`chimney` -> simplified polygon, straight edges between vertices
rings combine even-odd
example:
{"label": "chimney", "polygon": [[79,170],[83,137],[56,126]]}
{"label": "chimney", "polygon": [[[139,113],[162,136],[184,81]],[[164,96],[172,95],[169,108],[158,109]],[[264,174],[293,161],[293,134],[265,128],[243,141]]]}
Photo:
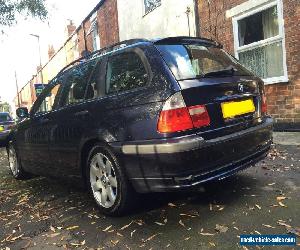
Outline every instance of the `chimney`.
{"label": "chimney", "polygon": [[49,45],[48,48],[48,56],[50,60],[53,56],[54,56],[55,52],[53,45]]}
{"label": "chimney", "polygon": [[69,23],[66,28],[66,34],[69,38],[71,36],[76,29],[76,27],[73,22],[72,20],[68,20],[69,22]]}

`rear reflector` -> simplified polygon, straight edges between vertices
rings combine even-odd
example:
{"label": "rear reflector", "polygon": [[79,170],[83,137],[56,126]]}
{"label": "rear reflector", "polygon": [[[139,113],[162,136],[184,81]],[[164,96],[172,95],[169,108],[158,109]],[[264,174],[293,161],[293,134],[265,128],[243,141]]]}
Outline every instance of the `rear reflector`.
{"label": "rear reflector", "polygon": [[190,107],[186,107],[186,105],[180,92],[178,92],[172,96],[168,99],[164,105],[163,110],[161,111],[158,123],[158,131],[162,133],[166,133],[182,131],[194,128],[200,128],[198,127],[208,126],[210,123],[210,119],[207,111],[205,105],[199,105]]}
{"label": "rear reflector", "polygon": [[210,118],[206,108],[204,105],[196,105],[198,106],[194,106],[187,108],[189,109],[189,113],[192,119],[193,125],[197,128],[210,125]]}
{"label": "rear reflector", "polygon": [[267,112],[267,102],[265,94],[262,94],[262,98],[261,109],[263,114],[266,114]]}

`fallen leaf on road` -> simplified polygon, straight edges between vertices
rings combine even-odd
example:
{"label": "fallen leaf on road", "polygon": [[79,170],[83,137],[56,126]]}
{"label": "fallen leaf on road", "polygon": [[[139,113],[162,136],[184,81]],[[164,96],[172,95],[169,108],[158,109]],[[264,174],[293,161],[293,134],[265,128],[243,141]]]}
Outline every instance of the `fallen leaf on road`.
{"label": "fallen leaf on road", "polygon": [[274,228],[277,228],[270,225],[266,224],[262,224],[264,227],[276,229]]}
{"label": "fallen leaf on road", "polygon": [[51,224],[50,229],[51,231],[55,233],[57,231],[55,229]]}
{"label": "fallen leaf on road", "polygon": [[8,241],[16,241],[16,240],[21,238],[21,237],[25,235],[23,234],[20,235],[12,238]]}
{"label": "fallen leaf on road", "polygon": [[73,226],[66,228],[66,230],[73,230],[79,228],[79,226]]}
{"label": "fallen leaf on road", "polygon": [[233,228],[238,231],[239,229],[238,228],[234,226]]}
{"label": "fallen leaf on road", "polygon": [[278,200],[276,201],[281,201],[286,199],[287,198],[283,196],[279,196],[275,198]]}
{"label": "fallen leaf on road", "polygon": [[180,216],[185,216],[193,218],[197,217],[197,216],[189,214],[181,213]]}
{"label": "fallen leaf on road", "polygon": [[188,241],[191,237],[187,237],[183,240],[185,241]]}
{"label": "fallen leaf on road", "polygon": [[156,233],[158,234],[155,234],[151,236],[145,240],[143,240],[144,243],[150,241],[160,234],[161,233]]}
{"label": "fallen leaf on road", "polygon": [[134,221],[131,221],[130,223],[122,227],[120,230],[123,230],[129,227]]}
{"label": "fallen leaf on road", "polygon": [[200,235],[207,236],[214,236],[216,234],[209,233],[199,232]]}
{"label": "fallen leaf on road", "polygon": [[62,233],[54,233],[46,236],[49,238],[53,238],[58,236]]}
{"label": "fallen leaf on road", "polygon": [[255,204],[256,207],[260,210],[261,210],[261,206],[260,206],[257,204]]}
{"label": "fallen leaf on road", "polygon": [[112,240],[111,239],[111,243],[115,246],[119,243],[119,240],[114,241]]}
{"label": "fallen leaf on road", "polygon": [[300,237],[300,228],[296,227],[294,228],[290,225],[285,223],[285,222],[281,220],[280,219],[277,223],[282,226],[286,226],[285,227],[288,233],[292,233],[295,234]]}
{"label": "fallen leaf on road", "polygon": [[112,226],[112,225],[109,226],[103,230],[101,231],[106,232],[113,227]]}
{"label": "fallen leaf on road", "polygon": [[140,226],[143,226],[145,224],[143,220],[139,219],[141,220],[139,220],[133,221]]}
{"label": "fallen leaf on road", "polygon": [[132,238],[134,233],[137,231],[135,230],[134,229],[131,233],[131,238]]}
{"label": "fallen leaf on road", "polygon": [[255,230],[254,232],[260,235],[262,234],[260,232]]}
{"label": "fallen leaf on road", "polygon": [[221,233],[224,233],[228,231],[228,227],[224,225],[222,225],[216,224],[215,230]]}
{"label": "fallen leaf on road", "polygon": [[179,222],[179,224],[184,227],[185,227],[185,225],[182,221],[181,219]]}
{"label": "fallen leaf on road", "polygon": [[288,207],[282,202],[278,202],[281,207]]}
{"label": "fallen leaf on road", "polygon": [[216,244],[213,242],[209,242],[210,245],[214,247],[216,247]]}

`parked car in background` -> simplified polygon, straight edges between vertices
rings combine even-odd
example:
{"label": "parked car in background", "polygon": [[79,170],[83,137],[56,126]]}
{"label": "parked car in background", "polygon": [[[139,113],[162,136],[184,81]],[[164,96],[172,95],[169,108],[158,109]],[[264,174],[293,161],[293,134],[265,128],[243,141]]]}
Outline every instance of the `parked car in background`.
{"label": "parked car in background", "polygon": [[14,121],[8,112],[0,112],[0,147],[2,147],[6,146],[9,133],[10,133],[10,131],[14,125],[15,123]]}
{"label": "parked car in background", "polygon": [[[266,156],[272,142],[272,120],[267,114],[263,81],[251,73],[213,41],[202,38],[176,37],[152,41],[144,40],[130,40],[96,52],[88,57],[79,59],[61,71],[48,85],[37,99],[30,112],[25,108],[17,109],[17,115],[24,120],[17,124],[16,128],[11,135],[8,147],[9,162],[12,173],[17,179],[22,179],[30,173],[57,178],[67,177],[84,181],[102,212],[111,215],[119,215],[129,210],[133,204],[137,193],[176,191],[192,188],[204,182],[223,179],[252,165]],[[74,185],[78,185],[79,181],[74,181]]]}

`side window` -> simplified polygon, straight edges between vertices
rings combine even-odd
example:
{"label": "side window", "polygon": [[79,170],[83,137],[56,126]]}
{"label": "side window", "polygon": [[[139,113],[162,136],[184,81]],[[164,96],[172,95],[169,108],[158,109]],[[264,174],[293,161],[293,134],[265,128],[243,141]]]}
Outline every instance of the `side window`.
{"label": "side window", "polygon": [[86,94],[86,99],[90,100],[98,97],[101,97],[105,96],[105,82],[104,84],[105,76],[104,61],[106,61],[101,58],[98,58],[97,63],[94,69],[90,78],[90,81],[87,87]]}
{"label": "side window", "polygon": [[124,91],[144,86],[147,84],[148,79],[148,75],[144,65],[139,55],[133,52],[124,53],[119,55],[113,56],[109,58],[107,66],[106,81],[106,93],[112,93]]}
{"label": "side window", "polygon": [[92,61],[88,63],[85,63],[87,64],[77,66],[69,71],[65,82],[65,88],[64,86],[65,91],[63,106],[78,103],[83,101],[85,97],[86,89],[88,83],[90,79],[91,74],[93,71],[94,66],[95,68],[96,61]]}
{"label": "side window", "polygon": [[44,89],[40,95],[36,105],[34,105],[33,109],[33,113],[37,114],[40,113],[45,113],[53,110],[58,107],[59,102],[62,92],[62,83],[61,79],[55,79]]}

